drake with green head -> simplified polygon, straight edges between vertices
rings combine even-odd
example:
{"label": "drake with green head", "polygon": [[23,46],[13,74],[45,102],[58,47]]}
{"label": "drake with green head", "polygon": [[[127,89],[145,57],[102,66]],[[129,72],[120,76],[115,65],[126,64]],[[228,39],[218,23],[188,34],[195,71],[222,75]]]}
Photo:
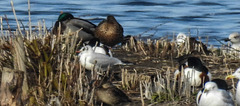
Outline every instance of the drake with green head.
{"label": "drake with green head", "polygon": [[102,43],[108,46],[112,46],[111,47],[121,42],[122,42],[123,38],[123,29],[122,27],[112,15],[109,15],[106,20],[104,20],[100,23],[99,24],[96,28],[95,33],[95,37],[99,39],[101,43]]}
{"label": "drake with green head", "polygon": [[80,18],[76,18],[70,13],[63,13],[59,15],[58,20],[55,24],[53,30],[52,28],[52,33],[56,35],[58,35],[59,27],[59,25],[61,25],[60,34],[66,34],[70,32],[75,32],[79,30],[80,30],[78,34],[80,39],[82,39],[83,42],[88,41],[94,38],[94,32],[96,27],[97,26],[92,23],[86,20]]}

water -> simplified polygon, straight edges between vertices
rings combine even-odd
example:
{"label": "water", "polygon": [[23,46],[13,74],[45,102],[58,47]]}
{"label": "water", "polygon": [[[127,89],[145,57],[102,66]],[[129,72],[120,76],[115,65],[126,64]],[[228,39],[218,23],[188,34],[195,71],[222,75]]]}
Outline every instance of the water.
{"label": "water", "polygon": [[[186,33],[191,32],[191,36],[201,36],[204,40],[208,35],[209,39],[209,44],[216,45],[220,44],[215,38],[219,39],[228,37],[229,33],[236,32],[240,29],[240,22],[239,18],[240,14],[239,0],[210,0],[156,0],[112,0],[91,0],[85,1],[81,0],[31,0],[31,13],[32,25],[37,25],[39,20],[45,20],[47,28],[51,28],[57,19],[61,11],[67,12],[71,12],[75,17],[80,17],[84,19],[88,19],[95,24],[97,24],[108,15],[114,15],[118,22],[123,26],[124,30],[124,35],[137,35],[141,34],[145,36],[152,34],[154,34],[155,39],[161,37],[168,35],[177,35],[177,33],[182,32]],[[13,0],[16,12],[18,19],[22,21],[24,26],[28,26],[28,15],[27,0]],[[0,15],[3,16],[6,14],[11,28],[14,29],[16,28],[16,24],[10,4],[10,0],[1,0],[0,5]],[[145,31],[158,25],[161,25],[153,30],[143,33]],[[5,30],[7,27],[6,20],[3,20]]]}

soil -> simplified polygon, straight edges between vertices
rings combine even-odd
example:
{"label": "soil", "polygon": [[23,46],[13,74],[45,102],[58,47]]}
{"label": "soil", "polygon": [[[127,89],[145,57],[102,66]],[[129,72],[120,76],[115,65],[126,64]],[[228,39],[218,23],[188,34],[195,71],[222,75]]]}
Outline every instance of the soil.
{"label": "soil", "polygon": [[[133,63],[133,65],[117,66],[115,66],[112,70],[116,74],[115,79],[113,79],[113,83],[121,89],[130,97],[132,101],[131,105],[142,105],[141,99],[140,92],[139,88],[137,88],[129,90],[123,89],[121,85],[121,69],[126,69],[130,72],[128,73],[134,73],[135,71],[139,74],[138,75],[142,74],[152,77],[150,78],[156,77],[156,72],[160,72],[163,76],[166,75],[166,70],[170,70],[172,81],[173,79],[173,74],[178,67],[178,62],[173,59],[177,57],[171,57],[166,56],[165,58],[148,55],[148,56],[143,53],[144,52],[139,52],[127,51],[121,48],[116,48],[111,52],[113,52],[113,56],[125,62]],[[240,65],[240,61],[239,57],[238,59],[227,58],[227,56],[215,56],[211,54],[209,55],[194,55],[192,56],[199,57],[209,70],[209,71],[212,75],[213,79],[219,78],[221,79],[225,79],[225,77],[236,70]],[[159,106],[157,105],[166,106],[180,106],[184,105],[187,106],[191,106],[196,105],[196,101],[195,99],[198,91],[202,89],[203,88],[196,88],[195,92],[192,92],[190,99],[182,95],[181,99],[163,101],[159,102],[153,101],[146,99],[147,98],[144,99],[145,103],[144,105],[154,105]],[[232,82],[233,81],[229,80],[227,82],[229,86],[232,86]],[[233,85],[235,85],[237,80],[233,80],[235,81]]]}

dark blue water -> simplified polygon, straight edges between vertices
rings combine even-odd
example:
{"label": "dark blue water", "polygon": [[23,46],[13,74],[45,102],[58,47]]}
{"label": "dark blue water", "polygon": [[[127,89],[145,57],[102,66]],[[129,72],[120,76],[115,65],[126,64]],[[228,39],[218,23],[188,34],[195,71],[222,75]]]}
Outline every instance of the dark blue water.
{"label": "dark blue water", "polygon": [[[228,36],[230,33],[240,31],[240,1],[238,0],[169,0],[111,0],[47,0],[31,0],[31,14],[32,24],[37,26],[38,22],[44,19],[47,27],[51,28],[57,19],[61,11],[67,12],[71,12],[74,16],[89,20],[95,24],[97,24],[108,15],[114,15],[115,17],[124,28],[124,35],[137,35],[142,34],[143,36],[147,36],[153,34],[155,38],[162,37],[168,35],[170,36],[175,35],[180,32],[183,32],[187,34],[190,32],[192,36],[200,36],[204,39],[207,35],[209,38],[209,44],[218,45],[220,43],[213,38],[217,38],[220,39]],[[27,0],[13,0],[16,12],[18,19],[22,21],[24,26],[28,26]],[[7,15],[10,26],[12,29],[16,28],[16,23],[11,9],[10,0],[1,0],[0,5],[0,16]],[[153,30],[143,33],[145,31],[156,26],[159,26]],[[7,27],[6,20],[3,20],[5,30]]]}

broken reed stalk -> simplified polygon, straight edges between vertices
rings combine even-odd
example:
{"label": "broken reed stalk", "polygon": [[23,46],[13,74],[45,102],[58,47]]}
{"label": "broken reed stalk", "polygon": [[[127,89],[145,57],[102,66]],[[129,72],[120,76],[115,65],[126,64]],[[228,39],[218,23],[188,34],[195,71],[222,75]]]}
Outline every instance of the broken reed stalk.
{"label": "broken reed stalk", "polygon": [[173,94],[171,90],[171,86],[170,79],[171,78],[170,75],[170,69],[168,68],[166,73],[167,87],[167,92],[169,93],[168,98],[169,98],[173,100],[174,100],[174,95],[171,94]]}
{"label": "broken reed stalk", "polygon": [[23,105],[23,103],[22,98],[21,98],[24,75],[24,72],[20,70],[11,69],[6,67],[2,67],[4,68],[1,71],[2,75],[1,77],[0,100],[0,104],[3,106],[19,106]]}
{"label": "broken reed stalk", "polygon": [[39,33],[38,31],[39,38],[43,39],[43,38],[42,34],[43,36],[42,29],[42,25],[40,19],[38,22],[38,29]]}
{"label": "broken reed stalk", "polygon": [[149,100],[153,99],[152,98],[153,93],[152,88],[152,83],[145,80],[145,81],[142,82],[143,87],[144,85],[145,91],[145,98],[147,98]]}
{"label": "broken reed stalk", "polygon": [[19,32],[22,37],[23,37],[23,35],[21,31],[20,25],[17,18],[16,13],[14,8],[13,1],[11,0],[11,4],[13,13],[15,17],[18,29]]}
{"label": "broken reed stalk", "polygon": [[61,56],[60,69],[59,79],[58,86],[58,96],[62,95],[61,94],[61,87],[62,89],[61,85],[62,79],[61,81],[63,69],[63,64],[64,54],[63,52]]}
{"label": "broken reed stalk", "polygon": [[131,44],[130,42],[131,46],[129,47],[134,48],[135,52],[137,52],[136,43],[138,43],[133,40],[136,38],[132,37],[130,39]]}
{"label": "broken reed stalk", "polygon": [[20,35],[18,38],[17,36],[15,40],[14,38],[13,45],[14,48],[12,52],[14,58],[13,62],[14,60],[14,69],[23,71],[24,72],[24,76],[22,90],[22,100],[26,100],[28,97],[28,88],[27,73],[25,64],[26,60],[24,46],[23,39]]}
{"label": "broken reed stalk", "polygon": [[48,35],[47,32],[46,23],[45,25],[45,20],[43,19],[42,21],[43,25],[43,31],[44,35],[43,33],[45,39],[46,35]]}
{"label": "broken reed stalk", "polygon": [[159,44],[159,40],[157,40],[155,46],[155,56],[158,57],[159,57],[159,48],[160,48]]}
{"label": "broken reed stalk", "polygon": [[142,81],[140,81],[139,85],[140,83],[140,92],[141,98],[142,106],[145,106],[143,95],[143,94]]}
{"label": "broken reed stalk", "polygon": [[147,55],[147,54],[143,47],[143,43],[142,42],[139,44],[138,45],[143,52],[146,57]]}
{"label": "broken reed stalk", "polygon": [[30,8],[31,10],[30,4],[30,0],[28,0],[28,9],[29,23],[29,34],[27,34],[27,40],[28,38],[31,42],[32,40],[33,36],[32,38],[32,32],[31,19],[31,15]]}
{"label": "broken reed stalk", "polygon": [[77,84],[78,82],[77,87],[78,85],[78,91],[77,89],[79,98],[81,101],[81,99],[83,92],[83,74],[82,76],[83,70],[80,63],[79,62],[80,69],[79,70],[79,74]]}
{"label": "broken reed stalk", "polygon": [[2,16],[0,16],[0,20],[1,28],[0,26],[1,30],[1,37],[5,36],[4,35],[3,30],[3,25]]}
{"label": "broken reed stalk", "polygon": [[125,88],[126,88],[125,84],[126,80],[125,79],[126,77],[124,73],[126,71],[123,69],[121,69],[121,73],[122,81],[121,80],[122,84],[122,87]]}
{"label": "broken reed stalk", "polygon": [[[5,16],[4,14],[5,18],[8,28],[10,34],[8,35],[12,36],[12,34],[10,26],[8,20],[6,13]],[[12,42],[11,40],[10,42]]]}

